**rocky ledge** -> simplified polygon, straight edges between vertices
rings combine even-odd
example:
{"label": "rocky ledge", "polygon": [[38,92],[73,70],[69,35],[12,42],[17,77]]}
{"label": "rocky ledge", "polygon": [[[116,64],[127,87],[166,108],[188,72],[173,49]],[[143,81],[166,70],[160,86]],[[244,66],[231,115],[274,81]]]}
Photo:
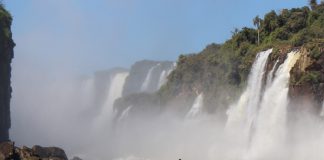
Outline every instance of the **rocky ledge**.
{"label": "rocky ledge", "polygon": [[4,142],[0,143],[0,160],[68,160],[68,159],[65,153],[61,148],[53,147],[43,147],[36,145],[31,148],[26,147],[24,146],[21,148],[16,147],[13,142]]}

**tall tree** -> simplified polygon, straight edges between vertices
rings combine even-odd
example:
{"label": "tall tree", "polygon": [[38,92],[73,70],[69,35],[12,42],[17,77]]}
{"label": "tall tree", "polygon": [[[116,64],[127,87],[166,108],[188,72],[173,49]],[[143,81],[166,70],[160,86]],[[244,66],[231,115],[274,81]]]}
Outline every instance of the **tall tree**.
{"label": "tall tree", "polygon": [[260,43],[260,28],[261,18],[260,20],[259,16],[256,16],[253,20],[254,27],[255,25],[257,27],[258,35],[258,46]]}

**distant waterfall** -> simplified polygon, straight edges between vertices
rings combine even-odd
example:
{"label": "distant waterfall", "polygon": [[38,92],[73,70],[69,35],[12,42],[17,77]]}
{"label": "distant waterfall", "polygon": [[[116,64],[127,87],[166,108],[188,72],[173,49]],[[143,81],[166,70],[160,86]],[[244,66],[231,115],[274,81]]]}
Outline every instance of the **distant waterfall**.
{"label": "distant waterfall", "polygon": [[277,147],[282,147],[282,143],[284,143],[285,137],[287,108],[288,102],[288,95],[289,85],[290,71],[298,59],[300,54],[296,52],[290,52],[287,57],[284,63],[281,65],[279,67],[275,74],[274,80],[266,90],[265,90],[260,107],[258,118],[256,122],[255,129],[255,133],[252,140],[249,156],[252,159],[256,159],[263,158],[259,156],[261,155],[264,157],[269,157],[274,150],[281,150]]}
{"label": "distant waterfall", "polygon": [[161,64],[157,64],[159,65],[156,65],[150,68],[141,87],[141,91],[144,92],[142,91],[147,91],[151,81],[152,77],[153,70]]}
{"label": "distant waterfall", "polygon": [[188,113],[187,112],[186,118],[191,118],[195,117],[201,113],[203,106],[203,95],[202,93],[198,95],[195,100],[191,108]]}
{"label": "distant waterfall", "polygon": [[261,95],[262,84],[262,80],[265,70],[265,68],[268,57],[272,51],[272,49],[269,49],[269,50],[258,53],[255,61],[252,67],[248,80],[247,88],[246,89],[241,96],[237,104],[234,105],[230,107],[230,108],[227,112],[228,116],[228,120],[226,126],[227,128],[238,127],[242,127],[244,135],[247,136],[256,118],[257,114],[258,105],[260,101]]}
{"label": "distant waterfall", "polygon": [[159,88],[165,83],[167,76],[167,71],[165,70],[164,69],[161,73],[159,80],[158,87]]}
{"label": "distant waterfall", "polygon": [[118,121],[121,121],[127,118],[129,114],[129,112],[133,106],[129,106],[124,110],[123,111],[120,116],[119,115]]}
{"label": "distant waterfall", "polygon": [[167,78],[172,71],[173,71],[175,66],[173,66],[173,67],[167,70],[164,70],[162,71],[160,76],[158,85],[158,89],[167,82]]}
{"label": "distant waterfall", "polygon": [[112,116],[113,111],[113,107],[114,101],[122,96],[122,92],[124,85],[126,79],[129,73],[127,72],[124,72],[120,73],[116,73],[113,77],[111,81],[110,87],[107,98],[106,102],[105,102],[100,115],[98,118],[99,123],[106,124]]}

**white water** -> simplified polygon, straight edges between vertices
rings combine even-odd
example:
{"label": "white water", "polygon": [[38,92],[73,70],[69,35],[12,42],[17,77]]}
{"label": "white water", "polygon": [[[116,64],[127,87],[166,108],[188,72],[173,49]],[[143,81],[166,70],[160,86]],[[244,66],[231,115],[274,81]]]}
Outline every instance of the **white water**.
{"label": "white water", "polygon": [[174,69],[174,66],[173,66],[168,70],[164,70],[162,71],[159,79],[158,88],[156,89],[158,89],[167,82],[167,78]]}
{"label": "white water", "polygon": [[122,73],[117,73],[112,79],[106,102],[105,102],[101,112],[97,120],[97,124],[100,124],[101,127],[109,122],[113,115],[113,107],[114,101],[122,96],[123,87],[127,77],[129,74],[128,72],[124,72]]}
{"label": "white water", "polygon": [[158,87],[159,88],[165,83],[168,75],[167,76],[167,71],[165,70],[164,69],[161,73],[159,80]]}
{"label": "white water", "polygon": [[128,107],[124,110],[123,111],[118,119],[118,121],[121,121],[127,118],[129,114],[130,109],[134,106],[130,106]]}
{"label": "white water", "polygon": [[268,88],[272,82],[273,81],[274,73],[274,72],[279,61],[280,60],[277,60],[274,65],[272,69],[268,74],[267,77],[266,88]]}
{"label": "white water", "polygon": [[186,118],[193,118],[197,116],[202,112],[203,104],[203,93],[200,93],[196,98],[191,108],[188,113],[187,112]]}
{"label": "white water", "polygon": [[288,95],[290,71],[298,59],[300,54],[296,52],[289,52],[284,63],[280,65],[275,72],[275,68],[278,62],[274,66],[268,74],[264,92],[261,91],[263,84],[262,85],[265,69],[266,60],[269,55],[270,50],[259,53],[253,65],[249,76],[247,89],[242,94],[237,104],[233,106],[228,112],[227,130],[234,130],[235,134],[239,131],[241,135],[237,139],[242,148],[230,154],[237,154],[234,158],[243,157],[243,159],[250,160],[269,159],[270,157],[273,159],[284,159],[287,151],[285,148],[286,136],[285,138],[286,130],[287,109],[288,101]]}
{"label": "white water", "polygon": [[152,78],[152,74],[154,69],[160,65],[161,64],[158,64],[150,68],[141,87],[141,90],[142,92],[147,91]]}
{"label": "white water", "polygon": [[231,106],[227,112],[228,116],[228,120],[225,128],[230,129],[239,127],[243,132],[243,136],[247,139],[251,128],[256,118],[257,114],[258,106],[260,101],[261,95],[262,84],[262,80],[265,70],[265,68],[268,57],[272,51],[270,48],[269,50],[258,53],[255,61],[252,67],[248,80],[247,88],[246,89],[241,96],[237,104]]}
{"label": "white water", "polygon": [[[248,154],[249,159],[260,159],[268,157],[275,157],[275,155],[282,156],[279,152],[284,152],[285,135],[287,114],[288,96],[289,85],[290,71],[298,59],[300,54],[296,52],[290,52],[287,57],[284,63],[281,65],[279,67],[275,74],[275,78],[269,87],[265,90],[264,95],[261,102],[260,109],[256,123],[255,128],[255,132],[252,140],[251,147]],[[284,158],[282,157],[276,157],[279,158]]]}

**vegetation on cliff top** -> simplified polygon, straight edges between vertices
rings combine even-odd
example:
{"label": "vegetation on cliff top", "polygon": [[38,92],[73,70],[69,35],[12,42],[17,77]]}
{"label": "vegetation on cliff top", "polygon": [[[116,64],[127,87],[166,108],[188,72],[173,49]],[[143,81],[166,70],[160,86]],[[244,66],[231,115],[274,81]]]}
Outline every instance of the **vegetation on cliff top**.
{"label": "vegetation on cliff top", "polygon": [[[323,51],[320,47],[324,40],[324,3],[317,4],[316,1],[311,1],[310,7],[305,6],[301,8],[284,9],[279,12],[272,11],[266,14],[263,19],[258,16],[254,18],[253,23],[257,28],[250,28],[246,27],[234,30],[231,38],[221,45],[215,44],[208,45],[203,51],[197,54],[181,55],[178,60],[176,70],[169,76],[169,80],[167,84],[160,89],[159,95],[166,101],[187,92],[186,96],[190,97],[195,96],[194,92],[203,92],[207,95],[206,102],[217,102],[213,104],[224,104],[235,97],[235,93],[245,85],[249,71],[257,53],[268,48],[274,48],[274,54],[269,58],[277,59],[280,54],[280,50],[283,48],[293,49],[297,47],[304,47],[310,50],[312,59],[317,59],[322,56]],[[317,81],[317,74],[312,72],[311,76],[303,79],[308,80]]]}

